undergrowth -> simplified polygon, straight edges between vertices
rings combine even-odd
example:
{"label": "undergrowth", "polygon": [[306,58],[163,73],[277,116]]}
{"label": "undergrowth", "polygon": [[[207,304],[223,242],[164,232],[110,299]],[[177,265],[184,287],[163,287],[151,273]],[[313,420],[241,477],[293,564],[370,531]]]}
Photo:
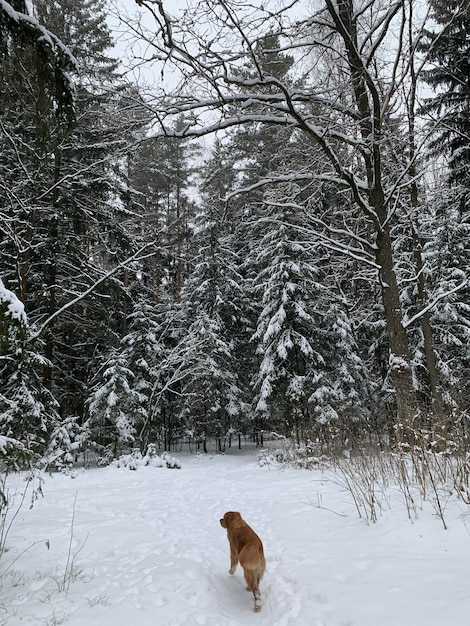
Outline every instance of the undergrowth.
{"label": "undergrowth", "polygon": [[318,443],[310,441],[300,445],[285,437],[276,436],[269,449],[260,450],[257,461],[262,465],[288,466],[303,469],[321,469],[329,479],[339,484],[350,493],[359,517],[373,523],[378,520],[383,510],[390,507],[390,495],[393,490],[400,493],[409,519],[416,519],[425,502],[430,503],[445,529],[447,528],[446,508],[450,498],[457,497],[466,505],[470,505],[470,452],[457,447],[454,443],[421,431],[404,441],[390,446],[369,441],[360,443],[328,455]]}

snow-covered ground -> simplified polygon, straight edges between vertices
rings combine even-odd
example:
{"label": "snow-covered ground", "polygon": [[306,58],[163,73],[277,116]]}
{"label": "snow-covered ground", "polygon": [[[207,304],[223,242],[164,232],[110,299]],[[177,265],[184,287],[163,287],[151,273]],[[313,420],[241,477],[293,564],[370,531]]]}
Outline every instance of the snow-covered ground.
{"label": "snow-covered ground", "polygon": [[[82,626],[251,626],[468,626],[470,619],[470,521],[465,510],[453,499],[448,502],[446,531],[430,507],[422,511],[417,521],[410,523],[401,504],[390,495],[391,508],[384,510],[377,524],[369,525],[358,517],[350,494],[320,470],[308,471],[258,466],[255,450],[240,453],[234,450],[225,455],[180,456],[182,469],[140,467],[135,471],[114,467],[76,471],[75,477],[59,474],[45,478],[44,494],[30,510],[26,501],[8,534],[7,550],[0,562],[0,623],[10,626],[28,624]],[[226,510],[239,510],[264,541],[268,569],[261,585],[263,609],[259,614],[252,612],[252,595],[245,591],[241,569],[230,577],[228,542],[218,520]],[[12,488],[24,484],[14,476]]]}

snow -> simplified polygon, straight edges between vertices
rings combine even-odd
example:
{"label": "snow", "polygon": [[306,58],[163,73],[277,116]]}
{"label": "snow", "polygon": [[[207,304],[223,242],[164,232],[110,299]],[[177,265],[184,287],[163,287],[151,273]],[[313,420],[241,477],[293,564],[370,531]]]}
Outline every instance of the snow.
{"label": "snow", "polygon": [[399,356],[392,353],[389,356],[389,364],[391,369],[394,370],[398,371],[402,370],[403,371],[409,369],[409,363],[403,358]]}
{"label": "snow", "polygon": [[23,444],[20,442],[12,438],[6,436],[0,435],[0,455],[5,455],[13,448],[23,449]]}
{"label": "snow", "polygon": [[7,303],[6,312],[11,318],[20,322],[20,323],[27,324],[27,319],[23,303],[18,299],[14,293],[6,288],[2,280],[0,278],[0,305],[3,303]]}
{"label": "snow", "polygon": [[[3,11],[12,20],[18,23],[22,22],[31,26],[39,35],[38,41],[43,40],[54,50],[57,48],[61,50],[64,55],[67,56],[74,68],[78,68],[79,64],[77,60],[68,48],[51,32],[45,28],[32,16],[15,10],[11,4],[5,0],[0,0],[0,11]],[[71,86],[73,89],[73,85],[71,82]]]}
{"label": "snow", "polygon": [[[30,624],[65,624],[69,626],[153,626],[160,623],[169,626],[289,626],[467,626],[470,613],[468,578],[470,558],[470,520],[456,500],[449,500],[446,510],[449,529],[445,530],[430,508],[424,508],[415,522],[408,521],[404,508],[391,492],[377,524],[369,525],[357,517],[352,499],[330,472],[284,469],[271,465],[259,465],[254,448],[240,451],[230,449],[226,455],[179,455],[181,469],[140,465],[136,471],[112,466],[44,477],[43,494],[29,510],[29,498],[21,509],[7,538],[7,552],[1,557],[0,623],[10,626]],[[268,569],[261,585],[263,609],[256,615],[252,610],[252,596],[245,591],[241,569],[230,577],[228,541],[218,519],[228,510],[239,510],[264,541]],[[25,482],[15,475],[10,480],[10,490],[23,489]]]}

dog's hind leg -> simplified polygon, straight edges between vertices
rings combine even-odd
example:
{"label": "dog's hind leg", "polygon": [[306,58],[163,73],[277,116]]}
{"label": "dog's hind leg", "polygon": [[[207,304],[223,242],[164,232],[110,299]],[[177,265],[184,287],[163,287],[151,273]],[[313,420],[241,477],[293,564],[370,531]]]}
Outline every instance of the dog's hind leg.
{"label": "dog's hind leg", "polygon": [[258,570],[253,570],[245,569],[244,572],[245,578],[247,585],[246,590],[252,592],[254,597],[254,611],[258,613],[261,609],[261,596],[259,588],[261,577]]}
{"label": "dog's hind leg", "polygon": [[261,594],[259,588],[259,580],[257,580],[255,584],[253,586],[252,590],[254,598],[254,612],[259,612],[261,609]]}

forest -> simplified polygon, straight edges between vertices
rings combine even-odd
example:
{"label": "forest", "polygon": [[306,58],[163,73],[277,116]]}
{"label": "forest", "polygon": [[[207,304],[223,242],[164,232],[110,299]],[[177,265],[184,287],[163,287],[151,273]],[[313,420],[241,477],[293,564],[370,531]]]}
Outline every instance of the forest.
{"label": "forest", "polygon": [[[285,437],[300,449],[313,447],[325,455],[372,445],[464,455],[469,451],[470,371],[470,2],[466,0],[285,0],[261,2],[227,0],[107,2],[103,0],[0,0],[0,462],[9,471],[30,464],[61,468],[82,455],[107,462],[130,450],[205,450],[210,439],[222,450],[250,438],[262,446],[267,437]],[[117,31],[110,27],[110,13],[121,23]]]}

